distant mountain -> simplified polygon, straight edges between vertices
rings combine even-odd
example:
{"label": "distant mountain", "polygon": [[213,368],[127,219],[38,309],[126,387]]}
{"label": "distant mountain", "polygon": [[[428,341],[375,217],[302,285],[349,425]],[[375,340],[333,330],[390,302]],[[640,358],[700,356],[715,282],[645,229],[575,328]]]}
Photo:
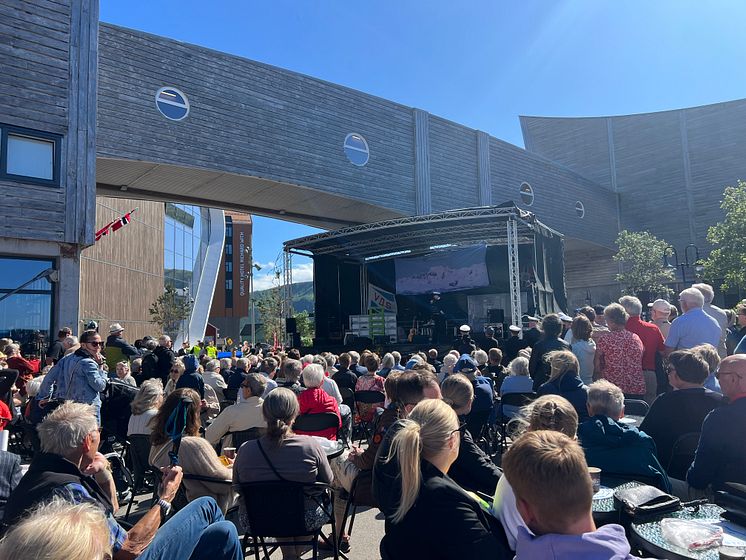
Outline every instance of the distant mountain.
{"label": "distant mountain", "polygon": [[[314,300],[313,281],[308,282],[301,282],[292,284],[293,308],[296,313],[306,311],[312,315],[314,311]],[[269,295],[271,288],[254,292],[254,296],[257,300],[261,300],[265,298]],[[257,324],[261,320],[257,318]]]}

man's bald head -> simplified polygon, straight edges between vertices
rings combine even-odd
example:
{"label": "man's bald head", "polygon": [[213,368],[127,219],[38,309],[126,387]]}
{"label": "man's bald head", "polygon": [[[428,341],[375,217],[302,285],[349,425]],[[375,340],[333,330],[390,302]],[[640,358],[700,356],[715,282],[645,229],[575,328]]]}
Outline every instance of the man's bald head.
{"label": "man's bald head", "polygon": [[742,393],[746,393],[746,354],[734,354],[723,359],[720,364],[718,369],[717,376],[720,383],[723,394],[730,398]]}

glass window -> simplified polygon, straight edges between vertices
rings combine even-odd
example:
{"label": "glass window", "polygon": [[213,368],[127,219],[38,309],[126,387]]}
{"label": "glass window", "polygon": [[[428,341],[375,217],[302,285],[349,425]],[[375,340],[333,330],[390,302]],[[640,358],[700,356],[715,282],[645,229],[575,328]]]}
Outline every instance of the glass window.
{"label": "glass window", "polygon": [[525,182],[520,185],[520,196],[523,203],[528,206],[532,206],[534,199],[534,192],[532,188],[528,183]]}
{"label": "glass window", "polygon": [[226,290],[225,293],[225,307],[228,308],[232,308],[233,306],[233,290]]}
{"label": "glass window", "polygon": [[228,273],[232,273],[233,269],[233,265],[232,261],[226,261],[225,264],[225,272]]}
{"label": "glass window", "polygon": [[52,181],[54,177],[54,160],[55,142],[9,133],[7,137],[7,156],[6,173],[9,174]]}
{"label": "glass window", "polygon": [[585,213],[585,209],[583,203],[579,201],[577,201],[575,207],[576,213],[579,218],[584,218]]}
{"label": "glass window", "polygon": [[233,253],[233,249],[232,244],[226,244],[225,247],[225,254],[228,255],[232,255]]}
{"label": "glass window", "polygon": [[158,90],[155,97],[156,107],[163,116],[171,120],[178,121],[182,120],[189,114],[190,106],[186,95],[176,88],[170,87],[165,87]]}
{"label": "glass window", "polygon": [[363,136],[355,133],[351,133],[346,136],[343,147],[344,147],[344,152],[348,160],[356,166],[362,166],[366,165],[369,159],[369,150],[367,142]]}
{"label": "glass window", "polygon": [[225,284],[226,290],[232,290],[233,284],[232,279],[226,279]]}

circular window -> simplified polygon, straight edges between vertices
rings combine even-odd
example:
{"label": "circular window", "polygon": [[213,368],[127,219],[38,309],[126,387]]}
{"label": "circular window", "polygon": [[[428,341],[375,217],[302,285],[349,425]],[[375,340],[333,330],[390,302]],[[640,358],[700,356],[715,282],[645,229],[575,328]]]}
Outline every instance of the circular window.
{"label": "circular window", "polygon": [[523,182],[520,187],[520,193],[521,199],[524,204],[528,206],[532,205],[534,201],[534,192],[531,186],[527,183]]}
{"label": "circular window", "polygon": [[367,142],[361,135],[355,133],[351,133],[346,136],[344,143],[344,151],[347,158],[351,163],[358,166],[362,166],[366,165],[369,159],[369,150]]}
{"label": "circular window", "polygon": [[584,218],[585,213],[585,209],[583,203],[579,201],[577,201],[575,205],[575,209],[576,213],[579,218]]}
{"label": "circular window", "polygon": [[177,89],[172,87],[165,87],[158,90],[155,97],[156,107],[162,115],[170,120],[179,121],[185,118],[189,113],[190,106],[186,95]]}

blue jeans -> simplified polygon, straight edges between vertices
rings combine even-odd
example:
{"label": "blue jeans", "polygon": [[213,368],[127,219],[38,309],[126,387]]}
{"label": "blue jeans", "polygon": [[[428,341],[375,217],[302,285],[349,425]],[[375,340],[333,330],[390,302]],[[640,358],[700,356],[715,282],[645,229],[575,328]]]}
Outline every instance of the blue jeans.
{"label": "blue jeans", "polygon": [[209,497],[201,497],[191,502],[176,514],[158,530],[154,538],[142,554],[138,556],[138,560],[243,560],[244,557],[235,525],[225,520],[215,500]]}

